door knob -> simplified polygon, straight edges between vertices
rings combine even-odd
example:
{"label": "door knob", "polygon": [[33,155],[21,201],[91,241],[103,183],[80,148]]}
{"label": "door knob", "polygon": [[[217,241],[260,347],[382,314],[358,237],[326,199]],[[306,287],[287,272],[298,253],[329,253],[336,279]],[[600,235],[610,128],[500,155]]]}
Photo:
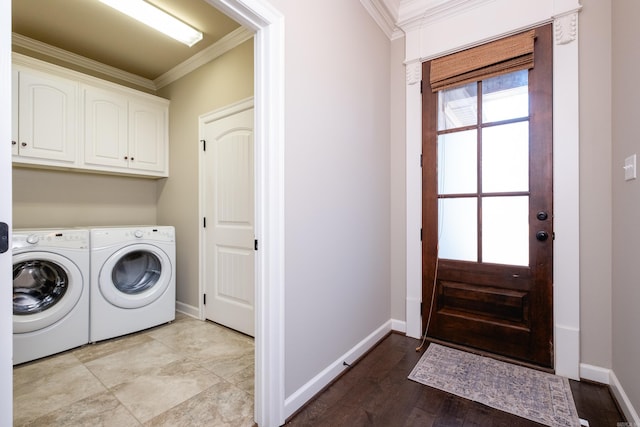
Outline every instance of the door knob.
{"label": "door knob", "polygon": [[538,231],[536,234],[536,239],[539,241],[545,241],[548,239],[549,235],[546,231]]}

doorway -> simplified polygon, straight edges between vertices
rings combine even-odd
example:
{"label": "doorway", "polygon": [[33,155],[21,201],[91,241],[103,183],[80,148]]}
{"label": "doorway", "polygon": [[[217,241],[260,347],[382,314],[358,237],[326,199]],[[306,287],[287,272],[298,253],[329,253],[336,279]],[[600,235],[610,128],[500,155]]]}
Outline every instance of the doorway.
{"label": "doorway", "polygon": [[[423,151],[425,158],[423,169],[423,331],[432,339],[491,353],[549,369],[553,369],[553,306],[552,153],[552,52],[551,25],[509,39],[530,45],[531,64],[520,65],[524,56],[518,56],[518,66],[496,73],[493,67],[488,76],[475,77],[437,89],[434,63],[424,63],[423,75],[431,81],[434,90],[427,88],[423,94]],[[491,46],[503,48],[498,40]]]}
{"label": "doorway", "polygon": [[[284,152],[284,17],[265,0],[206,0],[211,6],[219,9],[240,23],[256,32],[256,55],[255,68],[256,136],[258,165],[256,169],[262,186],[255,197],[258,201],[256,232],[263,242],[262,250],[257,255],[257,269],[256,314],[258,321],[256,344],[256,420],[259,425],[282,425],[284,421],[284,358],[282,306],[284,287],[284,193],[283,188]],[[3,42],[0,51],[2,65],[2,88],[8,88],[11,80],[3,71],[10,70],[11,54],[11,2],[1,1],[3,22],[1,36]],[[1,329],[3,348],[12,348],[11,314],[8,310],[2,317]],[[11,379],[1,382],[9,392],[1,394],[0,407],[5,408],[2,413],[11,420]],[[9,198],[11,193],[10,157],[2,155],[1,160],[7,179],[1,180],[4,184],[2,194]],[[9,99],[1,107],[7,126],[1,127],[9,132],[11,112]],[[7,253],[0,256],[2,271],[8,274],[11,256]],[[7,372],[11,372],[10,356],[1,359],[5,380]],[[12,203],[2,203],[5,208],[1,212],[4,217],[10,218]],[[261,201],[268,200],[268,204]]]}
{"label": "doorway", "polygon": [[255,368],[255,420],[260,425],[270,426],[283,425],[285,420],[284,359],[284,323],[281,314],[284,310],[284,110],[284,17],[265,0],[205,0],[245,26],[255,31],[255,93],[254,100],[255,110],[254,149],[256,179],[261,184],[256,190],[256,216],[255,235],[262,242],[261,249],[256,255],[256,282],[255,307],[256,311]]}

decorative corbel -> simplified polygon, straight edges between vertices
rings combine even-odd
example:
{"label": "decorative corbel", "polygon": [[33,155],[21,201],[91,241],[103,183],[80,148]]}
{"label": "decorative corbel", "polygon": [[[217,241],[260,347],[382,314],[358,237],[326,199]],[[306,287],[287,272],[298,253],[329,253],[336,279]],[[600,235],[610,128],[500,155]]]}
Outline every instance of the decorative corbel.
{"label": "decorative corbel", "polygon": [[420,61],[414,61],[406,64],[406,79],[408,85],[413,85],[418,83],[421,81],[422,73],[422,65]]}
{"label": "decorative corbel", "polygon": [[578,12],[573,12],[565,15],[556,16],[554,20],[554,29],[555,41],[557,45],[561,45],[568,44],[576,40],[577,36]]}

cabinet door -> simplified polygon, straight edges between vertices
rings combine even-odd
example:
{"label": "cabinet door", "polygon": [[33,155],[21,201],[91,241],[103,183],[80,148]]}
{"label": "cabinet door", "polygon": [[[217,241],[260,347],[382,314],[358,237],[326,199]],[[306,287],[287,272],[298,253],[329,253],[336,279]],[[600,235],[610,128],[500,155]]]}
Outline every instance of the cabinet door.
{"label": "cabinet door", "polygon": [[19,156],[46,160],[53,164],[67,163],[71,164],[75,163],[77,135],[77,83],[55,76],[19,69],[19,97],[18,116],[19,122],[18,129]]}
{"label": "cabinet door", "polygon": [[18,124],[19,126],[18,117],[18,96],[19,98],[18,83],[19,75],[17,70],[14,66],[12,69],[12,134],[11,132],[12,155],[18,155]]}
{"label": "cabinet door", "polygon": [[96,88],[83,86],[85,119],[84,126],[84,164],[89,165],[94,165],[126,168],[128,164],[127,99],[116,93]]}
{"label": "cabinet door", "polygon": [[139,100],[130,100],[129,105],[129,168],[145,171],[158,172],[166,176],[167,172],[167,110],[165,106]]}

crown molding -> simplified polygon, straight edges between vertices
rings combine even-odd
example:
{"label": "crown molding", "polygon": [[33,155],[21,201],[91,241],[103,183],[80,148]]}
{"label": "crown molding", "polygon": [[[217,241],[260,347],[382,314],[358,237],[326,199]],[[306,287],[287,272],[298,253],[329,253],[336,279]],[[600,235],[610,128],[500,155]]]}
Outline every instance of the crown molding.
{"label": "crown molding", "polygon": [[53,46],[21,35],[16,33],[12,33],[12,44],[31,51],[89,70],[108,76],[151,90],[157,90],[153,81],[102,63]]}
{"label": "crown molding", "polygon": [[154,80],[147,79],[142,77],[102,63],[27,37],[12,32],[12,44],[39,54],[94,72],[153,91],[157,90],[173,82],[203,65],[231,50],[254,36],[254,32],[243,27],[239,27],[209,47],[199,52]]}
{"label": "crown molding", "polygon": [[250,39],[254,37],[254,32],[246,28],[241,26],[218,41],[214,44],[199,52],[154,80],[153,82],[156,89],[159,89],[175,81],[205,64],[213,60]]}
{"label": "crown molding", "polygon": [[387,36],[392,40],[399,37],[408,32],[427,23],[444,19],[453,15],[462,13],[495,0],[359,0]]}
{"label": "crown molding", "polygon": [[363,6],[382,30],[388,38],[392,40],[400,37],[403,35],[400,29],[396,25],[398,15],[399,5],[401,0],[359,0]]}
{"label": "crown molding", "polygon": [[399,17],[396,25],[402,29],[405,33],[430,23],[440,21],[455,15],[461,14],[496,0],[402,0],[399,12]]}

